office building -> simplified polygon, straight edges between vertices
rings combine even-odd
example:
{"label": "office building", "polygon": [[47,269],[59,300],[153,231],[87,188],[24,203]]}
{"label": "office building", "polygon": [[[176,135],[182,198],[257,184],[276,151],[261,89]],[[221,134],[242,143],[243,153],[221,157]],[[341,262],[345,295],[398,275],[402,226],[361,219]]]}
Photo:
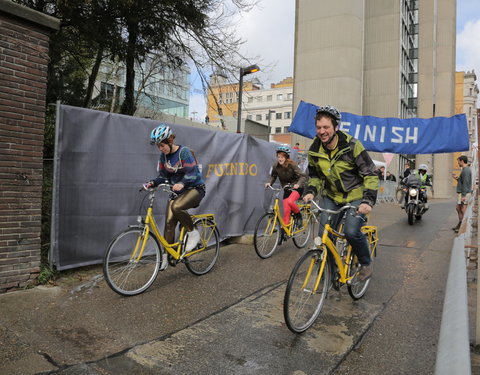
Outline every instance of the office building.
{"label": "office building", "polygon": [[[438,0],[354,0],[336,1],[296,0],[294,109],[301,100],[319,105],[328,104],[337,106],[340,110],[361,115],[404,118],[419,117],[454,116],[455,69],[456,1]],[[427,163],[434,175],[434,189],[435,197],[445,198],[453,195],[451,184],[451,168],[443,167],[451,164],[452,154],[437,154],[433,155],[402,155],[409,158],[415,157],[417,163]],[[397,155],[389,167],[392,172],[402,169]],[[382,160],[382,155],[374,155],[375,159]]]}

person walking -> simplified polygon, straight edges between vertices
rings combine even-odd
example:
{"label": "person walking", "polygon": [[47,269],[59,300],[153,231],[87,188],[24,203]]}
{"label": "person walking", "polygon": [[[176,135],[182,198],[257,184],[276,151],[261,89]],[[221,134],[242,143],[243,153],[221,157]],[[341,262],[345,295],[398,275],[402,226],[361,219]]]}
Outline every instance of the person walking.
{"label": "person walking", "polygon": [[171,190],[175,193],[171,196],[166,209],[164,236],[168,243],[174,243],[176,227],[179,221],[187,230],[187,241],[185,249],[189,251],[195,248],[200,239],[200,234],[195,228],[191,217],[187,210],[198,206],[205,195],[205,184],[201,174],[195,157],[189,148],[174,143],[175,136],[170,127],[165,124],[161,124],[151,131],[150,143],[157,146],[161,153],[160,156],[157,169],[159,173],[158,177],[149,181],[144,185],[146,189],[157,186],[162,183],[168,183],[173,185]]}
{"label": "person walking", "polygon": [[[315,118],[316,136],[308,151],[308,157],[309,183],[305,190],[304,201],[308,202],[322,191],[324,208],[333,210],[337,210],[348,203],[352,204],[355,208],[346,212],[344,228],[345,236],[352,247],[361,264],[360,279],[365,280],[371,277],[373,272],[367,239],[360,229],[365,221],[365,215],[369,214],[376,202],[379,180],[375,170],[375,165],[371,158],[360,141],[350,135],[339,130],[341,114],[334,106],[323,106],[318,108]],[[321,234],[327,219],[327,214],[321,214],[319,233]]]}
{"label": "person walking", "polygon": [[293,211],[296,221],[301,223],[302,217],[298,206],[296,202],[301,196],[303,192],[303,188],[306,178],[306,174],[302,172],[296,163],[290,159],[290,148],[284,144],[276,148],[276,154],[277,162],[272,166],[270,180],[264,185],[267,187],[273,185],[277,178],[278,178],[282,187],[288,184],[293,186],[290,188],[286,188],[284,192],[283,201],[283,220],[286,225],[288,225],[290,221],[290,216]]}
{"label": "person walking", "polygon": [[452,177],[457,180],[457,186],[456,190],[457,194],[457,202],[456,209],[458,216],[459,221],[457,225],[452,228],[457,234],[460,228],[468,203],[469,203],[472,191],[472,173],[470,168],[468,165],[468,159],[466,155],[462,155],[457,158],[458,166],[462,169],[459,177],[452,173]]}

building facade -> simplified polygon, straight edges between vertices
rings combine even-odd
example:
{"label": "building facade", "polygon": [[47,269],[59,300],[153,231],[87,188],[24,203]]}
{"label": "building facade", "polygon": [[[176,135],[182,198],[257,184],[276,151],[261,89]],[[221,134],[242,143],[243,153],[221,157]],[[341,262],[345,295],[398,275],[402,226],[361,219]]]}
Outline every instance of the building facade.
{"label": "building facade", "polygon": [[[294,109],[301,100],[319,105],[329,104],[337,106],[340,110],[361,115],[404,118],[417,117],[454,116],[456,2],[444,0],[360,0],[334,1],[297,0],[296,7]],[[434,176],[434,191],[436,197],[452,197],[450,169],[443,166],[451,164],[452,154],[436,154],[432,155],[401,155],[410,159],[415,158],[417,163],[427,163]],[[400,157],[396,155],[389,166],[389,170],[401,172]],[[383,155],[372,154],[375,159],[383,161]]]}
{"label": "building facade", "polygon": [[[270,140],[282,143],[291,143],[292,135],[288,132],[292,119],[293,93],[293,77],[288,77],[278,83],[272,85],[267,89],[263,89],[257,80],[248,81],[243,84],[244,92],[242,96],[242,120],[250,120],[266,126],[270,135]],[[238,84],[227,83],[224,77],[218,75],[211,78],[211,90],[209,93],[207,103],[207,112],[209,119],[211,125],[222,127],[220,120],[223,120],[223,127],[226,127],[227,119],[233,118],[237,119],[238,105]]]}
{"label": "building facade", "polygon": [[[466,115],[470,140],[470,144],[478,144],[478,127],[477,102],[479,91],[476,81],[477,78],[475,72],[473,71],[461,72],[456,72],[455,89],[455,114],[459,114],[463,113]],[[465,154],[471,159],[477,155],[473,155],[473,153],[478,151],[478,149],[472,148],[470,153],[462,152],[455,153],[452,162],[453,171],[458,174],[460,173],[460,169],[458,166],[457,159],[460,155]],[[456,187],[456,181],[452,181],[452,185]]]}
{"label": "building facade", "polygon": [[[141,64],[135,63],[135,94],[137,105],[136,115],[149,118],[159,118],[162,113],[185,118],[189,118],[189,104],[190,96],[189,85],[190,71],[187,65],[177,70],[166,67],[159,56],[155,54],[149,54]],[[125,94],[126,69],[123,62],[104,60],[100,66],[94,90],[92,103],[94,108],[111,112],[116,112],[122,104]]]}

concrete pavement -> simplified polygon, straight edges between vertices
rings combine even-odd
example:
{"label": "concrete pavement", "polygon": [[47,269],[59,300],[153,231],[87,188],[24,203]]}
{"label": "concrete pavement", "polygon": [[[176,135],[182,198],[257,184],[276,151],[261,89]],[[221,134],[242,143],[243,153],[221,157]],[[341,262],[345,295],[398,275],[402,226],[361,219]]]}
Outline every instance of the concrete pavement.
{"label": "concrete pavement", "polygon": [[[417,226],[405,226],[406,216],[396,205],[376,206],[372,222],[380,227],[381,241],[374,277],[365,298],[356,302],[352,301],[345,290],[331,293],[318,322],[303,335],[295,335],[284,326],[282,308],[284,283],[301,250],[295,250],[290,241],[268,260],[260,260],[249,245],[234,244],[222,247],[220,260],[211,273],[202,277],[194,277],[182,267],[169,268],[145,294],[125,299],[113,293],[102,280],[94,278],[100,273],[98,267],[63,274],[56,287],[43,287],[0,295],[0,374],[36,374],[40,373],[83,374],[327,374],[336,372],[362,374],[409,373],[408,360],[416,370],[421,362],[429,369],[434,362],[440,322],[444,270],[448,268],[448,258],[454,233],[448,229],[455,223],[454,202],[432,201],[431,213]],[[389,363],[398,363],[398,372],[386,372]]]}

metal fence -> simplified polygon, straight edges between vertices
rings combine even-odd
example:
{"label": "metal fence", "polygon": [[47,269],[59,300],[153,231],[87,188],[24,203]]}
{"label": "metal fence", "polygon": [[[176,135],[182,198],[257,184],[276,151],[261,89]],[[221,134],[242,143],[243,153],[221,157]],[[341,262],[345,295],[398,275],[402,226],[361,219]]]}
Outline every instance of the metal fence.
{"label": "metal fence", "polygon": [[[478,192],[475,188],[475,199],[472,199],[468,206],[460,227],[459,235],[455,239],[452,249],[443,309],[436,361],[435,375],[448,375],[452,374],[461,375],[471,375],[471,370],[469,327],[467,283],[467,264],[466,259],[469,255],[465,251],[466,245],[471,241],[472,233],[472,223],[475,219],[473,213],[473,208],[478,198]],[[471,164],[473,181],[476,181],[478,166],[478,162],[475,156]]]}

